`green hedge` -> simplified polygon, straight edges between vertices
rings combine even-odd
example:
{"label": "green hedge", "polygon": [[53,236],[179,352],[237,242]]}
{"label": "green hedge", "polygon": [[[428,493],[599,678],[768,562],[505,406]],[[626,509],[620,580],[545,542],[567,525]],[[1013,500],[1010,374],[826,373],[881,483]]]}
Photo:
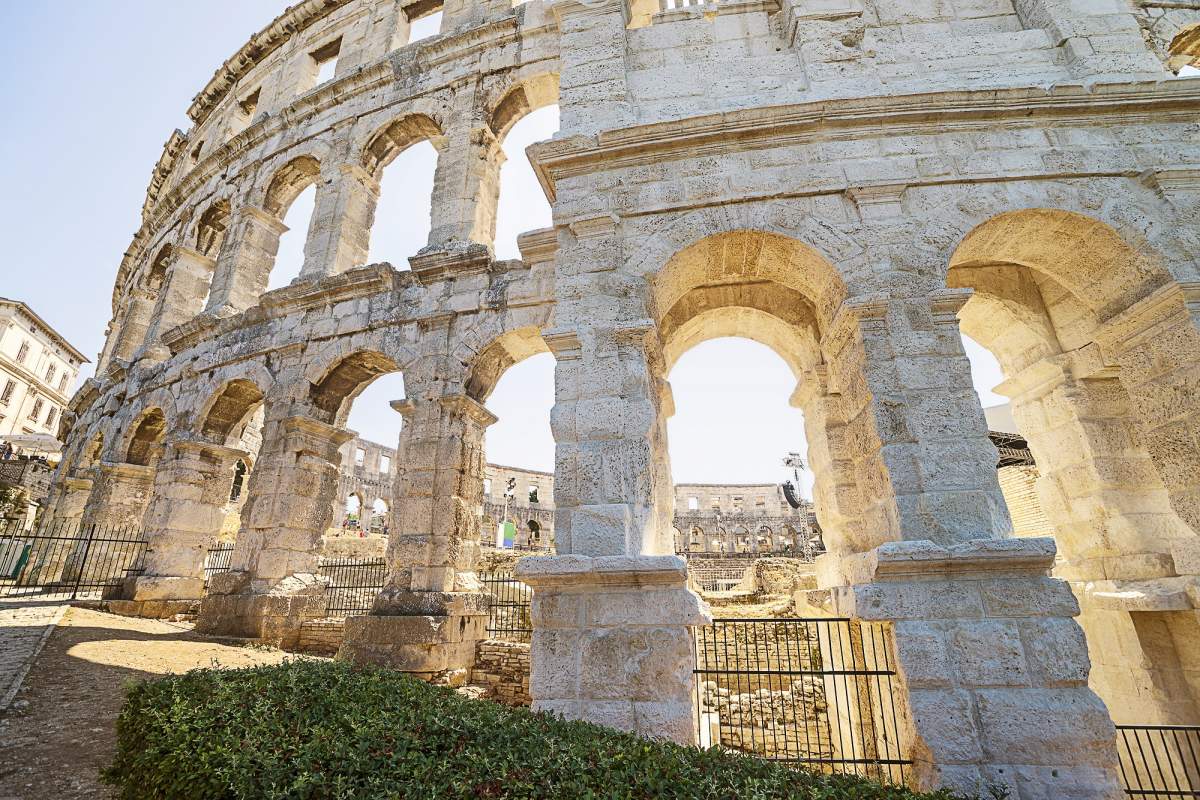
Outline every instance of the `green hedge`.
{"label": "green hedge", "polygon": [[133,685],[118,721],[118,747],[114,762],[102,775],[122,800],[166,800],[322,798],[349,800],[492,798],[652,798],[866,800],[952,799],[951,793],[918,794],[853,778],[815,775],[719,750],[701,751],[482,701],[474,701],[389,670],[353,667],[339,662],[295,661],[283,665],[236,670],[203,670]]}

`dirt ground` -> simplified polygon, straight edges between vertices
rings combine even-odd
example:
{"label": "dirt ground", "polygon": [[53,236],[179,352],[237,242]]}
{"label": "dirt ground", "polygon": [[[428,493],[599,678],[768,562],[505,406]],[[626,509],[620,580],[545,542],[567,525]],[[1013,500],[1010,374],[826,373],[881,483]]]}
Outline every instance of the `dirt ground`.
{"label": "dirt ground", "polygon": [[279,662],[290,656],[282,651],[214,642],[192,633],[190,624],[128,618],[72,607],[50,637],[9,710],[0,713],[0,800],[94,800],[109,796],[97,773],[110,762],[115,746],[115,721],[123,701],[123,686],[130,681],[214,665],[228,668]]}

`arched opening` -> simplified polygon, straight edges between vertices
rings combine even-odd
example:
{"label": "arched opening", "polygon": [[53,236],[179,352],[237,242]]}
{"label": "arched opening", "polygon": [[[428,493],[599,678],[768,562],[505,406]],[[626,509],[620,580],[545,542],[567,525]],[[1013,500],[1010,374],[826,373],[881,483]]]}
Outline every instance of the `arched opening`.
{"label": "arched opening", "polygon": [[431,225],[431,208],[434,179],[442,133],[434,121],[423,115],[412,115],[391,123],[372,138],[364,153],[363,166],[380,183],[380,193],[370,237],[369,263],[388,262],[401,271],[408,269],[408,258],[418,253],[428,242]]}
{"label": "arched opening", "polygon": [[526,148],[533,143],[550,139],[559,129],[558,86],[557,76],[543,75],[524,82],[507,94],[493,110],[489,123],[504,152],[505,160],[500,170],[496,218],[495,251],[497,259],[521,258],[516,237],[527,231],[552,226],[550,205],[525,152]]}
{"label": "arched opening", "polygon": [[[1080,215],[1041,208],[999,215],[969,232],[951,258],[947,284],[974,290],[959,314],[962,333],[991,353],[1003,379],[995,391],[1009,399],[1008,432],[999,413],[988,414],[997,445],[1000,475],[1017,531],[1038,524],[1036,512],[1056,539],[1060,558],[1055,574],[1072,582],[1082,610],[1079,620],[1087,634],[1093,667],[1089,682],[1121,723],[1135,707],[1139,719],[1167,723],[1196,718],[1200,695],[1185,678],[1196,659],[1175,644],[1195,635],[1194,624],[1135,599],[1154,595],[1156,583],[1175,579],[1174,547],[1195,535],[1196,524],[1185,513],[1194,507],[1195,486],[1168,465],[1178,464],[1179,452],[1166,455],[1156,431],[1187,410],[1156,397],[1166,382],[1159,361],[1154,385],[1148,385],[1141,371],[1152,362],[1136,350],[1140,338],[1124,331],[1116,341],[1105,331],[1111,319],[1140,300],[1160,292],[1171,281],[1148,246],[1133,247],[1107,225]],[[1185,350],[1196,336],[1183,314],[1174,330],[1167,315],[1157,333]],[[1141,686],[1159,686],[1149,704]],[[1021,485],[1006,479],[1006,471],[1028,478]]]}
{"label": "arched opening", "polygon": [[390,529],[390,523],[388,518],[389,510],[389,504],[382,498],[376,498],[372,504],[372,513],[370,523],[370,529],[372,533],[380,534],[386,536]]}
{"label": "arched opening", "polygon": [[[552,548],[554,540],[553,518],[554,502],[554,440],[550,425],[550,412],[554,402],[554,359],[536,327],[507,333],[476,354],[467,382],[467,395],[483,405],[498,419],[487,430],[484,445],[485,460],[504,478],[484,498],[482,514],[497,520],[498,524],[513,523],[517,530],[516,545]],[[502,539],[497,530],[483,528],[481,518],[481,541],[486,545]]]}
{"label": "arched opening", "polygon": [[1170,42],[1168,50],[1168,68],[1181,77],[1195,76],[1200,75],[1200,23],[1193,23],[1180,29]]}
{"label": "arched opening", "polygon": [[292,161],[279,170],[268,187],[264,202],[264,210],[279,221],[283,230],[278,239],[278,248],[269,269],[266,290],[272,290],[286,286],[300,275],[304,265],[305,251],[309,228],[314,215],[316,198],[316,184],[320,176],[320,163],[312,156],[303,156]]}
{"label": "arched opening", "polygon": [[[241,515],[249,496],[248,488],[253,465],[260,455],[265,415],[264,393],[256,383],[247,379],[233,379],[220,386],[199,415],[198,428],[201,439],[246,455],[236,458],[230,468],[232,474],[228,497],[221,514],[220,528],[212,532],[216,541],[235,542],[241,525]],[[214,451],[214,457],[229,458],[229,453]]]}
{"label": "arched opening", "polygon": [[343,525],[344,529],[358,530],[360,527],[363,504],[360,496],[356,493],[351,493],[346,499],[344,511],[345,511]]}
{"label": "arched opening", "polygon": [[126,463],[141,466],[152,466],[161,455],[166,426],[166,419],[162,409],[154,408],[143,413],[135,424],[129,437],[124,459]]}

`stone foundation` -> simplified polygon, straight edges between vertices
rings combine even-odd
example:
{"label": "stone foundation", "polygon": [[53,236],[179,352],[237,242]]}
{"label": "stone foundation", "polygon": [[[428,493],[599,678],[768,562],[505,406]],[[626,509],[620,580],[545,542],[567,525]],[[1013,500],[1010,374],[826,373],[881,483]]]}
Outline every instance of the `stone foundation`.
{"label": "stone foundation", "polygon": [[712,622],[707,607],[688,587],[685,562],[675,556],[573,556],[529,557],[518,563],[516,577],[534,588],[532,611],[534,629],[531,648],[532,709],[689,744],[697,741],[695,705],[694,646],[689,627]]}
{"label": "stone foundation", "polygon": [[450,671],[469,669],[474,660],[476,643],[486,638],[487,616],[487,597],[476,593],[410,592],[391,594],[384,592],[376,601],[375,612],[369,615],[347,617],[345,625],[345,638],[337,655],[338,659],[389,666],[432,681]]}
{"label": "stone foundation", "polygon": [[305,621],[324,617],[326,601],[324,579],[314,575],[294,575],[281,581],[266,593],[250,592],[250,575],[244,572],[233,571],[217,575],[210,580],[208,593],[201,604],[195,631],[203,634],[250,639],[286,650],[298,650],[301,628]]}
{"label": "stone foundation", "polygon": [[529,707],[532,701],[530,694],[530,644],[497,640],[486,640],[477,643],[474,667],[471,672],[471,684],[486,690],[482,697],[510,706]]}
{"label": "stone foundation", "polygon": [[1056,551],[1050,539],[975,540],[947,548],[923,541],[887,543],[866,554],[843,559],[841,571],[850,584],[833,589],[837,614],[891,624],[901,691],[897,693],[902,751],[914,760],[914,781],[921,787],[945,786],[978,793],[995,784],[1007,789],[1012,800],[1117,800],[1123,796],[1116,777],[1115,729],[1104,704],[1087,686],[1089,663],[1083,633],[1073,618],[1080,611],[1067,583],[1049,577]]}

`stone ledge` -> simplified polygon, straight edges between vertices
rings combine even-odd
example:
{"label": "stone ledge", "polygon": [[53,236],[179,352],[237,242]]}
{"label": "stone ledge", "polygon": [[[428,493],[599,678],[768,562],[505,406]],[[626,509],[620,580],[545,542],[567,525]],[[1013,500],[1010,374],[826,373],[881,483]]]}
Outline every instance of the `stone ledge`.
{"label": "stone ledge", "polygon": [[[1057,549],[1053,539],[1048,537],[1039,538],[981,539],[946,547],[928,540],[888,542],[868,552],[841,557],[840,576],[846,584],[855,585],[878,582],[959,579],[995,577],[1001,574],[1047,575],[1054,566]],[[825,569],[819,570],[826,581],[832,578],[829,567],[837,558],[826,555],[817,559]]]}
{"label": "stone ledge", "polygon": [[686,561],[678,556],[600,556],[565,555],[561,556],[534,556],[521,559],[517,564],[514,576],[535,588],[583,586],[626,587],[685,584],[687,579]]}

